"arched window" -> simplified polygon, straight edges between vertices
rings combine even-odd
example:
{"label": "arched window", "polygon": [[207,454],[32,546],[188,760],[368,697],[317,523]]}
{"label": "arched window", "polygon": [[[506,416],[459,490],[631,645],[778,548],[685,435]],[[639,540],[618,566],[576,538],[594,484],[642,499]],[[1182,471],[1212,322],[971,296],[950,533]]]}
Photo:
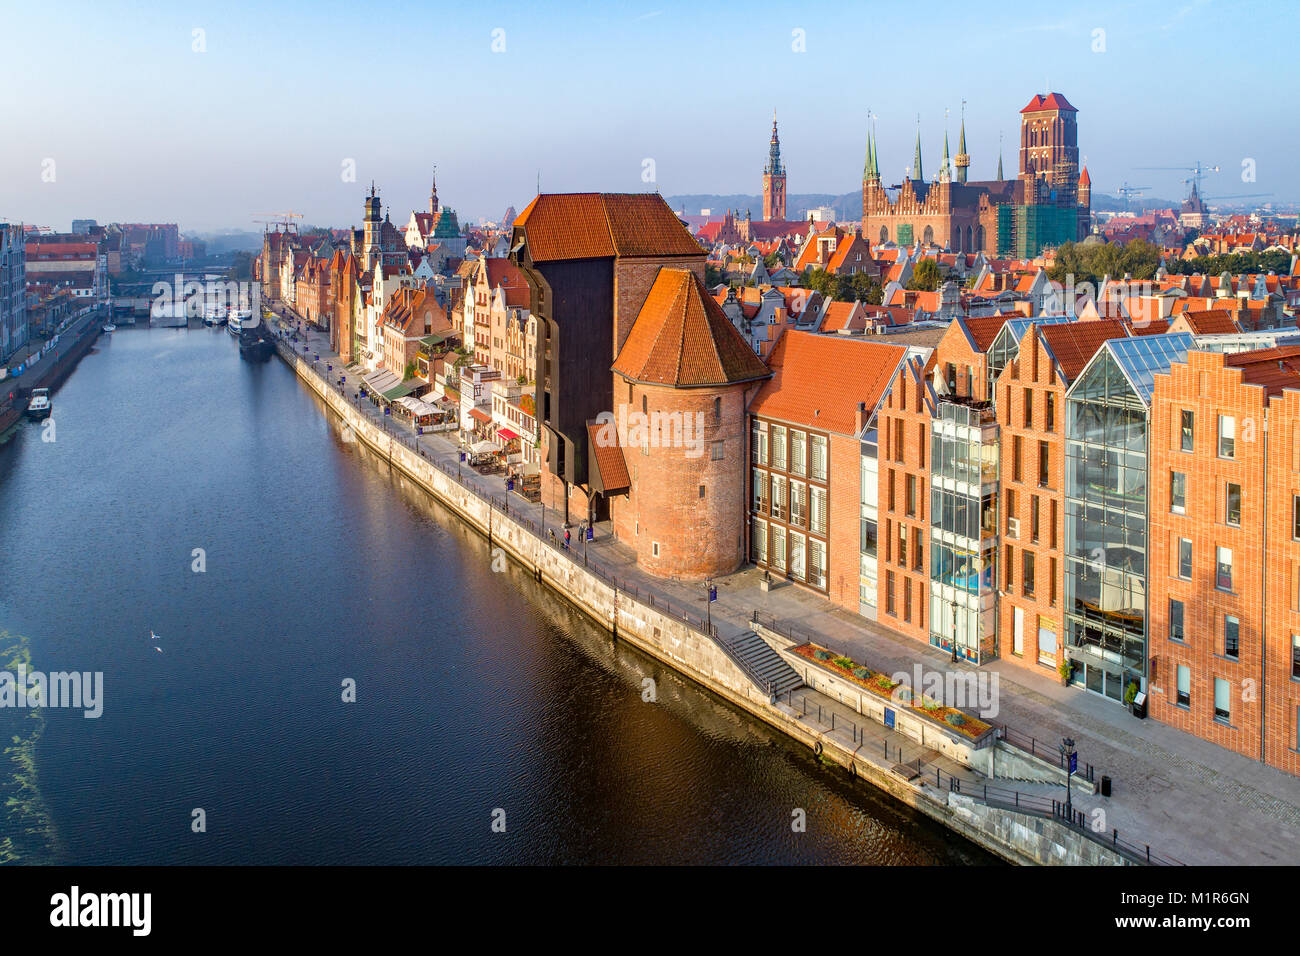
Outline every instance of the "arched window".
{"label": "arched window", "polygon": [[714,422],[720,422],[721,414],[722,401],[721,397],[715,397],[713,405],[713,418]]}
{"label": "arched window", "polygon": [[888,227],[882,226],[880,230],[879,236],[879,240],[882,244],[888,242]]}
{"label": "arched window", "polygon": [[933,243],[934,237],[934,232],[931,226],[927,225],[924,230],[923,235],[923,243],[929,245]]}

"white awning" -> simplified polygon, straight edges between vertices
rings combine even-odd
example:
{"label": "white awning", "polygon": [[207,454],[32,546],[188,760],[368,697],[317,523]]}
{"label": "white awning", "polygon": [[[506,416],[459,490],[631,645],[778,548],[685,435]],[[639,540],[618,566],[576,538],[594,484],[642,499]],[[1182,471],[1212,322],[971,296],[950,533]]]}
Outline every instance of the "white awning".
{"label": "white awning", "polygon": [[402,384],[402,380],[388,369],[380,369],[367,376],[364,381],[368,389],[381,395],[386,392]]}
{"label": "white awning", "polygon": [[476,454],[481,454],[492,453],[500,450],[501,446],[495,442],[487,440],[482,440],[470,446],[471,453]]}
{"label": "white awning", "polygon": [[405,396],[397,399],[396,403],[412,412],[413,415],[422,416],[439,414],[439,409],[425,402],[410,396]]}

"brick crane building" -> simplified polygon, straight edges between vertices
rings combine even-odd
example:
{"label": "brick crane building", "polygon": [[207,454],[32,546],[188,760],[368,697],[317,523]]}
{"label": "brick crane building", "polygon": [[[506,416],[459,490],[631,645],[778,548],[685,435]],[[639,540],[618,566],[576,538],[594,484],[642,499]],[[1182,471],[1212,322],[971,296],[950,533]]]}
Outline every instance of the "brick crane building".
{"label": "brick crane building", "polygon": [[608,500],[592,482],[588,423],[616,408],[611,367],[622,348],[661,268],[687,269],[703,280],[706,254],[658,193],[618,194],[539,194],[515,221],[510,256],[522,273],[530,291],[529,311],[537,318],[535,383],[536,415],[540,433],[542,495],[547,507],[562,510],[567,521],[608,518]]}
{"label": "brick crane building", "polygon": [[602,424],[589,424],[595,487],[609,497],[614,536],[636,549],[638,565],[655,575],[698,579],[733,572],[744,562],[747,464],[746,404],[759,385],[772,375],[706,290],[697,273],[687,269],[661,268],[614,364],[614,397],[619,409]]}

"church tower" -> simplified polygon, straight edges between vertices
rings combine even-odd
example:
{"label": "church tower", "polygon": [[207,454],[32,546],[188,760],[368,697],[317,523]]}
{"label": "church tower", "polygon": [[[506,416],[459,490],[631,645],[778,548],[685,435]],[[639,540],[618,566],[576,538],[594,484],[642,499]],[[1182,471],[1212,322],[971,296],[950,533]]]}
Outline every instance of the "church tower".
{"label": "church tower", "polygon": [[762,218],[766,221],[786,219],[786,173],[781,160],[777,122],[774,114],[773,124],[769,150],[769,159],[763,173],[763,201]]}
{"label": "church tower", "polygon": [[369,272],[378,264],[380,251],[381,219],[381,202],[376,192],[375,186],[372,182],[369,193],[365,200],[363,261],[364,271]]}
{"label": "church tower", "polygon": [[435,166],[431,180],[431,191],[429,203],[429,211],[431,215],[436,217],[440,208],[436,186],[436,168]]}
{"label": "church tower", "polygon": [[1033,181],[1038,201],[1053,199],[1059,204],[1072,206],[1076,204],[1079,170],[1079,157],[1077,139],[1077,110],[1060,94],[1050,92],[1045,96],[1037,94],[1021,112],[1022,118],[1019,166],[1019,176]]}

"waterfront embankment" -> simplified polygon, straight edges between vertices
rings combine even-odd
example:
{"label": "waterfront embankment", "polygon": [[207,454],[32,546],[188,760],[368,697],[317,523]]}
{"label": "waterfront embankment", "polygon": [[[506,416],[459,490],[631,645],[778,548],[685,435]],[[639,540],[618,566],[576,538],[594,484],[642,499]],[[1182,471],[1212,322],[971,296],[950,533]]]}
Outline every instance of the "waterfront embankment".
{"label": "waterfront embankment", "polygon": [[[1146,846],[1063,822],[1053,810],[1053,793],[1064,795],[1038,761],[1024,760],[1016,772],[1024,782],[992,781],[976,768],[994,766],[989,754],[944,747],[944,737],[920,732],[918,738],[880,724],[800,679],[781,696],[774,696],[735,643],[706,628],[701,614],[655,600],[632,575],[617,576],[557,544],[543,521],[530,517],[536,511],[473,487],[473,476],[456,463],[455,447],[441,439],[415,438],[394,425],[340,384],[341,366],[316,352],[301,353],[286,339],[277,345],[280,356],[367,447],[455,513],[499,549],[619,639],[665,663],[727,701],[815,751],[822,760],[838,766],[1005,859],[1017,863],[1129,864],[1146,861]],[[770,646],[777,637],[760,626],[757,630]],[[1153,852],[1151,862],[1170,862]]]}

